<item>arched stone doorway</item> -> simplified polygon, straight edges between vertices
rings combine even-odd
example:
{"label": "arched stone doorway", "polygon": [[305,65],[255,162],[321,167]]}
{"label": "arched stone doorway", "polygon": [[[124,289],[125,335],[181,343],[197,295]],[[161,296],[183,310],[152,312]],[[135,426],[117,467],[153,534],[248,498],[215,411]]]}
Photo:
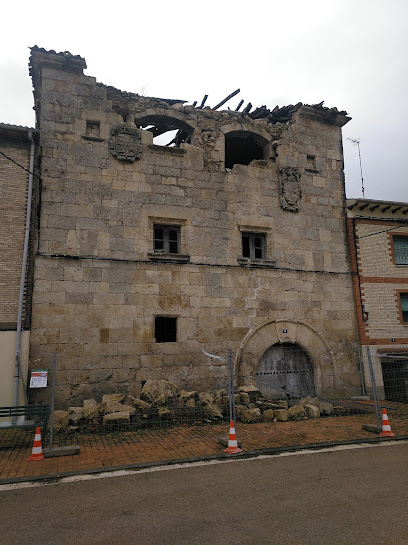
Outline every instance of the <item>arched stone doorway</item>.
{"label": "arched stone doorway", "polygon": [[256,385],[267,399],[293,399],[306,397],[315,395],[314,378],[313,365],[306,351],[297,343],[277,343],[269,347],[263,354],[259,361],[258,368],[256,372]]}
{"label": "arched stone doorway", "polygon": [[292,320],[278,320],[274,321],[267,321],[255,328],[250,330],[243,340],[236,356],[235,367],[236,380],[238,385],[256,385],[260,361],[266,352],[273,346],[285,344],[299,346],[308,357],[313,370],[313,374],[314,394],[318,397],[324,397],[331,396],[335,385],[334,358],[329,345],[319,333],[310,325],[303,322]]}

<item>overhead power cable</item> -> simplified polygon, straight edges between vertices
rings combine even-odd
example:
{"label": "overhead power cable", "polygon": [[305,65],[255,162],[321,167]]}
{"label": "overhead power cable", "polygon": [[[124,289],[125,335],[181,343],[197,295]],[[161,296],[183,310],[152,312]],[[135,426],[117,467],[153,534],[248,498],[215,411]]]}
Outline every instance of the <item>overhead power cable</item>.
{"label": "overhead power cable", "polygon": [[24,170],[28,173],[34,176],[38,179],[41,180],[40,176],[39,176],[23,166],[11,158],[9,157],[1,151],[0,150],[0,154],[13,163]]}

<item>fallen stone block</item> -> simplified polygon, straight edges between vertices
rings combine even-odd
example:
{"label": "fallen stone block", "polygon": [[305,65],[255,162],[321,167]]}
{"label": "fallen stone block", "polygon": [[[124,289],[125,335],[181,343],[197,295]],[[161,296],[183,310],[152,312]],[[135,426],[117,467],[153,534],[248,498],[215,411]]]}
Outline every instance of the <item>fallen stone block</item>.
{"label": "fallen stone block", "polygon": [[277,421],[288,421],[289,419],[289,413],[287,409],[277,409],[275,410],[274,411],[274,417],[275,417]]}
{"label": "fallen stone block", "polygon": [[116,412],[109,414],[105,415],[103,418],[103,425],[109,425],[113,423],[129,423],[130,421],[130,415],[129,411],[125,411],[121,412]]}
{"label": "fallen stone block", "polygon": [[303,405],[294,405],[288,409],[288,413],[290,418],[294,420],[298,420],[303,419],[306,417],[306,413],[305,408]]}
{"label": "fallen stone block", "polygon": [[309,404],[305,406],[306,414],[307,417],[310,418],[319,418],[320,416],[320,408],[314,405]]}
{"label": "fallen stone block", "polygon": [[251,409],[245,408],[240,412],[239,417],[240,421],[246,423],[251,423],[260,421],[262,417],[262,414],[259,408],[253,408]]}
{"label": "fallen stone block", "polygon": [[274,414],[274,410],[272,409],[268,409],[263,412],[263,417],[264,421],[273,421],[275,417]]}

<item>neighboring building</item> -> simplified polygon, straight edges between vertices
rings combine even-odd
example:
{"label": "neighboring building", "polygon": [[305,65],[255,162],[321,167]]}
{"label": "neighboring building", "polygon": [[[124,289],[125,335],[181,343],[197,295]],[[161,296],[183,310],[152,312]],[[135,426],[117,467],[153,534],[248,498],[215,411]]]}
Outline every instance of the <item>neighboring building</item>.
{"label": "neighboring building", "polygon": [[[0,406],[12,406],[14,401],[14,376],[16,356],[16,339],[19,297],[21,280],[29,182],[30,156],[35,151],[34,139],[38,140],[38,134],[34,129],[0,123],[0,375]],[[21,339],[21,365],[24,383],[27,377],[33,270],[33,245],[31,236],[29,245],[21,321],[22,334]],[[18,404],[25,404],[23,387],[21,380],[18,395]],[[33,233],[35,216],[32,216],[31,233]]]}
{"label": "neighboring building", "polygon": [[[344,179],[341,128],[350,119],[333,107],[296,105],[270,111],[266,107],[238,112],[185,105],[183,101],[146,97],[119,91],[83,74],[86,60],[68,53],[56,53],[33,47],[30,60],[42,157],[42,193],[35,276],[30,354],[32,367],[50,367],[54,349],[58,354],[57,397],[58,404],[114,391],[140,392],[142,382],[150,378],[167,379],[185,388],[219,388],[227,385],[227,367],[222,361],[209,359],[202,350],[221,356],[233,348],[237,384],[256,384],[269,396],[281,396],[283,392],[341,398],[360,393],[354,302],[346,236]],[[157,145],[153,138],[167,131],[177,131],[172,146]]]}
{"label": "neighboring building", "polygon": [[351,260],[354,276],[354,291],[359,333],[367,392],[372,394],[367,351],[369,347],[377,387],[381,398],[391,401],[408,402],[408,203],[395,202],[366,199],[347,199],[347,209]]}

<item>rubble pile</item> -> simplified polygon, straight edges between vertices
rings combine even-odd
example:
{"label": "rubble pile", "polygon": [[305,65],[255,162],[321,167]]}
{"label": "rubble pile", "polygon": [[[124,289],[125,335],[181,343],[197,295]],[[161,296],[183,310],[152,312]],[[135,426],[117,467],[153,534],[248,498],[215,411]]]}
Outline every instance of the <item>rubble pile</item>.
{"label": "rubble pile", "polygon": [[[68,430],[76,431],[82,428],[105,428],[108,426],[129,424],[134,429],[157,425],[161,423],[174,423],[213,422],[229,418],[229,399],[227,391],[223,389],[211,392],[204,392],[180,390],[176,384],[163,380],[147,380],[139,397],[120,393],[106,394],[99,403],[94,399],[84,400],[82,407],[72,407],[54,412],[54,429],[64,431]],[[240,386],[235,395],[236,416],[238,421],[245,423],[302,420],[327,416],[341,416],[351,412],[347,407],[335,405],[309,396],[300,400],[290,407],[286,400],[267,400],[256,386]]]}

